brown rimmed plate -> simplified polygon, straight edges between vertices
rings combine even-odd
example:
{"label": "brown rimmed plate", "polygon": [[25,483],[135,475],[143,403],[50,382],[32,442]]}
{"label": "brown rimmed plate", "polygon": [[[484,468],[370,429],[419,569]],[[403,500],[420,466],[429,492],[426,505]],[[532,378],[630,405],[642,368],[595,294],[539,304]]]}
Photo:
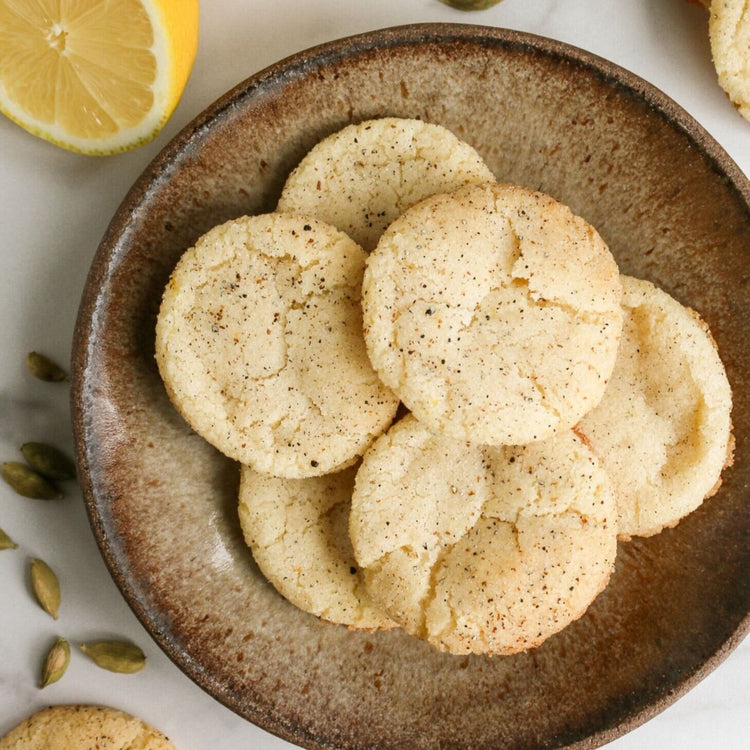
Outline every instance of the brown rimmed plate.
{"label": "brown rimmed plate", "polygon": [[[147,168],[123,201],[97,251],[83,295],[73,350],[73,414],[79,464],[91,524],[107,565],[127,601],[164,651],[204,690],[250,721],[303,747],[342,750],[464,748],[593,748],[644,722],[698,682],[736,646],[750,627],[750,396],[742,383],[750,368],[750,183],[707,132],[663,93],[615,65],[573,47],[531,35],[480,26],[428,24],[382,30],[322,45],[274,64],[227,93],[179,134]],[[315,142],[349,122],[385,115],[416,117],[445,125],[478,149],[499,179],[546,191],[592,222],[610,245],[624,273],[650,279],[702,314],[713,331],[733,386],[736,459],[719,492],[678,526],[652,538],[622,543],[613,580],[583,618],[532,652],[502,659],[443,655],[401,632],[361,633],[319,621],[284,602],[262,578],[242,540],[236,513],[237,468],[193,434],[170,406],[153,360],[154,324],[162,290],[180,254],[209,227],[234,216],[273,210],[286,174]]]}

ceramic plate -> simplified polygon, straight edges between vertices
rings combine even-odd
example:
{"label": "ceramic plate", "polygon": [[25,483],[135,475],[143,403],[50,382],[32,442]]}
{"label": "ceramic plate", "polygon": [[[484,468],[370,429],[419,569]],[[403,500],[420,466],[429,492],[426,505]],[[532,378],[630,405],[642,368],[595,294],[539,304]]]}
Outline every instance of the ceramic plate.
{"label": "ceramic plate", "polygon": [[[100,245],[85,288],[74,345],[73,406],[78,455],[92,527],[110,571],[131,607],[166,653],[204,690],[248,720],[301,746],[342,750],[464,748],[591,748],[609,741],[652,716],[691,687],[720,662],[748,631],[750,606],[750,456],[750,395],[742,383],[750,369],[750,183],[697,123],[657,89],[608,62],[557,42],[510,31],[459,25],[420,25],[384,30],[327,44],[283,60],[225,94],[164,149],[129,192]],[[315,142],[350,122],[386,115],[417,117],[444,125],[477,148],[498,178],[548,192],[594,224],[609,244],[623,272],[651,280],[704,315],[719,345],[735,395],[736,460],[718,493],[676,527],[652,538],[622,543],[612,581],[584,617],[533,651],[502,659],[444,655],[399,631],[366,634],[322,622],[285,602],[261,576],[241,538],[236,507],[238,468],[196,437],[171,407],[154,363],[154,323],[163,287],[180,254],[210,227],[234,216],[273,210],[286,175]]]}

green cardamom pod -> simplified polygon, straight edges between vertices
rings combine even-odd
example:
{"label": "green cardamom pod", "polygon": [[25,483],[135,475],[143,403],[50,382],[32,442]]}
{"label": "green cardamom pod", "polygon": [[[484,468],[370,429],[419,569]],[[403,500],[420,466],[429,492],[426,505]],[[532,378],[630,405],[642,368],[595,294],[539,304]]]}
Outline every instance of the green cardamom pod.
{"label": "green cardamom pod", "polygon": [[26,464],[14,461],[3,462],[0,472],[3,479],[19,494],[27,498],[49,500],[63,498],[63,493],[53,483]]}
{"label": "green cardamom pod", "polygon": [[0,550],[11,549],[15,549],[19,546],[7,535],[7,533],[0,529]]}
{"label": "green cardamom pod", "polygon": [[39,685],[40,689],[58,681],[64,674],[68,667],[70,660],[70,647],[68,641],[59,636],[48,652],[43,665],[41,680]]}
{"label": "green cardamom pod", "polygon": [[146,657],[142,650],[136,645],[126,641],[110,640],[99,640],[80,644],[80,649],[100,667],[113,672],[124,673],[134,673],[140,671],[146,665]]}
{"label": "green cardamom pod", "polygon": [[58,382],[65,381],[69,378],[67,372],[46,356],[34,351],[32,351],[27,354],[26,360],[27,368],[31,375],[43,381],[50,382]]}
{"label": "green cardamom pod", "polygon": [[49,444],[41,442],[26,442],[21,447],[21,452],[31,468],[48,479],[59,480],[76,479],[76,468],[74,462],[59,449]]}
{"label": "green cardamom pod", "polygon": [[499,3],[501,0],[442,0],[445,4],[457,9],[467,11],[487,9]]}
{"label": "green cardamom pod", "polygon": [[43,609],[55,619],[57,619],[59,607],[61,602],[61,594],[59,582],[57,576],[47,564],[41,559],[35,558],[30,561],[30,578],[32,590],[38,602]]}

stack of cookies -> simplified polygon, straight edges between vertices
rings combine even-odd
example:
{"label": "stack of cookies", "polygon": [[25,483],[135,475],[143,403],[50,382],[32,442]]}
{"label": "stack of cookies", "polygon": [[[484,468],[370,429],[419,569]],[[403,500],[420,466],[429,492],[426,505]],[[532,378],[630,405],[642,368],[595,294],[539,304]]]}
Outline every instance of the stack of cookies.
{"label": "stack of cookies", "polygon": [[170,399],[197,433],[242,465],[238,513],[245,538],[263,574],[289,602],[327,621],[370,630],[398,627],[449,653],[509,654],[535,647],[581,615],[610,580],[619,541],[674,525],[715,490],[732,453],[730,388],[713,340],[699,317],[650,283],[622,275],[603,238],[591,225],[549,195],[497,181],[475,150],[443,127],[410,119],[384,118],[348,126],[317,144],[287,179],[276,212],[234,220],[208,231],[180,260],[165,291],[156,328],[156,359]]}

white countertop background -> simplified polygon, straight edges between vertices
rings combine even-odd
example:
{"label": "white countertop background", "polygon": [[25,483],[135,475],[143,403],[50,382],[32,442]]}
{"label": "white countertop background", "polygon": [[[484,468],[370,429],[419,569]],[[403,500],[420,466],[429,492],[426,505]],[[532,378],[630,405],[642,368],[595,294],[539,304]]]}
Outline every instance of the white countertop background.
{"label": "white countertop background", "polygon": [[[67,384],[46,384],[29,377],[24,364],[25,354],[34,348],[67,365],[79,301],[92,257],[113,213],[137,176],[179,130],[229,88],[280,59],[316,44],[365,31],[408,23],[442,21],[481,24],[523,30],[579,46],[631,70],[667,93],[710,132],[744,171],[750,176],[750,124],[739,116],[717,84],[710,54],[707,11],[686,0],[506,0],[489,10],[466,13],[429,0],[202,0],[199,52],[183,98],[167,127],[153,143],[127,154],[97,159],[68,153],[31,136],[0,115],[0,461],[19,460],[18,446],[31,439],[52,442],[72,453]],[[112,705],[137,715],[167,733],[179,750],[280,750],[293,747],[240,718],[199,689],[160,651],[126,604],[106,570],[93,537],[77,486],[69,486],[66,499],[47,503],[17,497],[8,486],[0,482],[0,526],[21,546],[0,553],[0,736],[35,710],[49,704],[80,702]],[[746,639],[716,671],[659,716],[607,746],[613,750],[741,750],[750,747],[750,639]],[[124,637],[139,643],[148,656],[148,667],[137,675],[116,675],[96,668],[73,644],[97,637]],[[58,573],[64,594],[59,619],[55,622],[34,603],[28,585],[28,561],[42,556]],[[43,656],[56,635],[67,637],[73,648],[70,669],[61,681],[40,691],[37,686]]]}

